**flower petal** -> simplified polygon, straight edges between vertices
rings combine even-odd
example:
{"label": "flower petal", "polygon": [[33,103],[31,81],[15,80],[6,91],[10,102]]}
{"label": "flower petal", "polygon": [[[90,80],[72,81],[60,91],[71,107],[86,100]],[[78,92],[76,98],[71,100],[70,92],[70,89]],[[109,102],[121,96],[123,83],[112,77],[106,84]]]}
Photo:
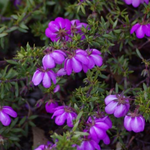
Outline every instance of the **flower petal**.
{"label": "flower petal", "polygon": [[93,59],[93,60],[97,66],[101,66],[103,62],[102,57],[98,55],[93,54],[92,53],[89,57]]}
{"label": "flower petal", "polygon": [[110,144],[110,139],[108,135],[106,134],[105,138],[101,140],[103,140],[103,141],[106,145]]}
{"label": "flower petal", "polygon": [[60,28],[62,29],[65,28],[65,21],[62,17],[58,17],[55,19],[55,23],[56,21],[58,23]]}
{"label": "flower petal", "polygon": [[52,117],[50,118],[53,119],[53,117],[58,116],[64,113],[65,112],[63,108],[57,107],[55,110],[55,111]]}
{"label": "flower petal", "polygon": [[85,55],[80,54],[76,54],[74,58],[79,61],[83,63],[81,64],[88,65],[89,61]]}
{"label": "flower petal", "polygon": [[43,72],[41,72],[38,70],[37,69],[34,73],[33,78],[32,76],[32,81],[35,86],[39,85],[43,78],[43,74],[44,76]]}
{"label": "flower petal", "polygon": [[56,74],[51,70],[49,71],[48,72],[49,76],[52,80],[55,85],[56,83]]}
{"label": "flower petal", "polygon": [[11,120],[9,116],[5,113],[2,111],[0,111],[0,120],[4,126],[8,126],[11,122]]}
{"label": "flower petal", "polygon": [[56,117],[55,119],[55,123],[58,125],[63,125],[65,122],[67,115],[67,113],[65,111],[63,114]]}
{"label": "flower petal", "polygon": [[52,32],[58,32],[60,28],[59,29],[59,24],[55,21],[51,21],[48,25],[48,26]]}
{"label": "flower petal", "polygon": [[115,110],[117,105],[118,105],[118,102],[115,102],[113,101],[109,103],[105,108],[106,113],[109,114],[113,114]]}
{"label": "flower petal", "polygon": [[146,35],[146,36],[150,37],[150,25],[148,23],[147,25],[143,25],[143,30]]}
{"label": "flower petal", "polygon": [[65,59],[64,55],[63,55],[60,53],[54,51],[54,53],[53,51],[50,55],[55,61],[55,63],[60,64],[62,64]]}
{"label": "flower petal", "polygon": [[115,95],[108,95],[105,99],[105,104],[107,105],[112,101],[117,100],[117,96]]}
{"label": "flower petal", "polygon": [[140,4],[141,0],[132,0],[132,4],[134,7],[138,7]]}
{"label": "flower petal", "polygon": [[48,54],[44,56],[42,60],[43,65],[45,69],[50,68],[54,68],[55,66],[55,64],[54,59],[49,55],[51,54]]}
{"label": "flower petal", "polygon": [[66,59],[65,62],[64,68],[67,74],[68,75],[69,75],[73,72],[72,71],[71,59]]}
{"label": "flower petal", "polygon": [[49,88],[51,85],[51,81],[49,76],[47,72],[45,72],[43,78],[43,82],[42,80],[43,85],[45,88]]}
{"label": "flower petal", "polygon": [[79,72],[82,70],[82,66],[80,62],[76,59],[73,57],[72,56],[71,63],[72,67],[74,72],[78,73]]}
{"label": "flower petal", "polygon": [[121,104],[117,106],[114,112],[114,116],[117,118],[122,117],[126,114],[124,113],[128,111],[125,110],[127,109],[125,105]]}
{"label": "flower petal", "polygon": [[142,25],[134,32],[136,32],[136,36],[139,38],[143,38],[144,36],[143,26]]}
{"label": "flower petal", "polygon": [[124,127],[125,127],[127,131],[131,131],[132,130],[131,126],[131,122],[132,118],[131,117],[126,115],[124,119]]}
{"label": "flower petal", "polygon": [[85,141],[84,144],[84,149],[87,150],[94,150],[93,144],[92,146],[91,143],[89,141]]}
{"label": "flower petal", "polygon": [[137,24],[133,25],[130,31],[130,35],[131,34],[137,30],[141,25],[139,23],[135,23]]}
{"label": "flower petal", "polygon": [[3,106],[2,111],[7,114],[11,116],[12,117],[16,118],[17,117],[17,113],[9,106]]}

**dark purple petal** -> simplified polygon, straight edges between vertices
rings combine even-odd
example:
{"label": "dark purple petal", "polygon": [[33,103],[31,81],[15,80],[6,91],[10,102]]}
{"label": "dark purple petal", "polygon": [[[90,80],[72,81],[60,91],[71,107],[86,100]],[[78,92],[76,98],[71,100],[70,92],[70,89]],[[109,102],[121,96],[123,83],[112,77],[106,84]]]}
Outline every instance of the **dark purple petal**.
{"label": "dark purple petal", "polygon": [[56,102],[49,103],[47,102],[45,106],[46,111],[49,113],[54,113],[55,109],[58,105],[58,103]]}
{"label": "dark purple petal", "polygon": [[88,70],[88,66],[84,65],[82,65],[83,71],[86,73]]}
{"label": "dark purple petal", "polygon": [[42,60],[43,65],[45,69],[50,68],[54,68],[55,66],[55,64],[54,59],[49,55],[51,54],[48,54],[44,56]]}
{"label": "dark purple petal", "polygon": [[95,125],[96,127],[104,130],[108,130],[109,128],[109,127],[106,123],[102,122],[96,122]]}
{"label": "dark purple petal", "polygon": [[144,0],[144,1],[147,5],[149,2],[149,0]]}
{"label": "dark purple petal", "polygon": [[59,91],[60,89],[60,85],[56,85],[56,86],[53,91],[55,93]]}
{"label": "dark purple petal", "polygon": [[113,114],[115,110],[117,105],[118,105],[118,102],[115,102],[113,101],[109,103],[105,108],[106,113],[109,114]]}
{"label": "dark purple petal", "polygon": [[131,34],[137,30],[141,25],[139,23],[135,23],[137,24],[133,25],[130,31],[130,35]]}
{"label": "dark purple petal", "polygon": [[58,125],[63,125],[65,122],[67,115],[67,113],[65,111],[63,114],[56,117],[55,119],[55,123]]}
{"label": "dark purple petal", "polygon": [[45,71],[43,78],[43,82],[42,80],[43,85],[45,88],[49,88],[51,85],[51,81],[48,73],[46,72]]}
{"label": "dark purple petal", "polygon": [[112,101],[116,100],[117,98],[117,96],[115,95],[108,95],[105,99],[105,104],[107,105]]}
{"label": "dark purple petal", "polygon": [[71,60],[70,59],[66,59],[65,62],[64,68],[68,76],[69,75],[72,73],[72,69]]}
{"label": "dark purple petal", "polygon": [[78,73],[79,72],[82,70],[82,66],[80,62],[76,59],[73,57],[71,59],[71,64],[74,72]]}
{"label": "dark purple petal", "polygon": [[12,117],[16,118],[17,117],[17,113],[9,106],[3,106],[2,111],[7,114],[11,116]]}
{"label": "dark purple petal", "polygon": [[144,36],[143,26],[142,25],[134,32],[136,32],[136,36],[139,38],[143,38]]}
{"label": "dark purple petal", "polygon": [[55,50],[54,52],[60,53],[61,54],[65,56],[66,56],[66,52],[65,54],[62,50]]}
{"label": "dark purple petal", "polygon": [[69,127],[73,127],[73,122],[71,121],[75,119],[75,117],[70,113],[68,113],[67,116],[67,124]]}
{"label": "dark purple petal", "polygon": [[76,19],[74,20],[72,20],[71,23],[73,25],[78,25],[76,24],[81,22],[80,21]]}
{"label": "dark purple petal", "polygon": [[87,52],[81,49],[77,49],[79,50],[76,50],[76,54],[81,54],[87,56]]}
{"label": "dark purple petal", "polygon": [[84,142],[83,140],[80,146],[77,146],[77,150],[85,150],[84,145],[85,140]]}
{"label": "dark purple petal", "polygon": [[71,27],[71,23],[69,19],[64,19],[65,21],[65,29],[69,31],[67,32],[70,33]]}
{"label": "dark purple petal", "polygon": [[132,118],[131,117],[126,115],[124,119],[124,127],[125,127],[127,131],[131,131],[132,130],[131,126],[131,122]]}
{"label": "dark purple petal", "polygon": [[41,72],[38,70],[37,69],[34,73],[33,78],[32,76],[32,81],[35,86],[39,85],[43,78],[43,74],[44,76],[43,72]]}
{"label": "dark purple petal", "polygon": [[88,68],[91,69],[95,66],[95,63],[92,58],[88,56],[89,57],[87,57],[89,61]]}
{"label": "dark purple petal", "polygon": [[4,126],[8,126],[11,122],[11,120],[9,116],[5,113],[2,111],[0,111],[0,120]]}

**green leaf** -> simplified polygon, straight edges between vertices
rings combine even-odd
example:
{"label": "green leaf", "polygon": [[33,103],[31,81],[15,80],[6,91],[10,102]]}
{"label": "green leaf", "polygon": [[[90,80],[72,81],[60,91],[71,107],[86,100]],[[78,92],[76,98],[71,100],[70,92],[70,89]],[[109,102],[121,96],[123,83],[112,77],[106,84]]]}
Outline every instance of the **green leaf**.
{"label": "green leaf", "polygon": [[4,32],[2,33],[0,33],[0,38],[1,38],[7,35],[9,33]]}
{"label": "green leaf", "polygon": [[5,61],[11,64],[17,65],[19,63],[13,60],[7,60]]}

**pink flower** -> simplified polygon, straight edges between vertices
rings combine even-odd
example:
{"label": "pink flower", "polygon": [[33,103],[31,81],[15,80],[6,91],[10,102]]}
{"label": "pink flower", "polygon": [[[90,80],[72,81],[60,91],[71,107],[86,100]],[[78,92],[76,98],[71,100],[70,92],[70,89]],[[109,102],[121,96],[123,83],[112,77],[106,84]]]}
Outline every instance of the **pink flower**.
{"label": "pink flower", "polygon": [[33,78],[32,76],[32,81],[35,86],[39,85],[42,80],[43,85],[45,88],[49,88],[51,85],[51,79],[55,85],[56,83],[56,75],[52,70],[48,69],[45,70],[44,68],[41,68],[37,69],[34,73]]}
{"label": "pink flower", "polygon": [[33,150],[51,150],[56,147],[56,144],[53,144],[52,143],[45,145],[43,144],[38,147],[35,149]]}
{"label": "pink flower", "polygon": [[54,113],[56,107],[57,108],[58,107],[58,103],[57,102],[53,100],[50,100],[46,103],[45,108],[48,113]]}
{"label": "pink flower", "polygon": [[71,28],[71,24],[70,20],[59,17],[58,17],[54,20],[56,21],[51,21],[48,25],[48,27],[45,31],[46,36],[50,38],[53,42],[56,41],[58,41],[60,39],[67,40],[69,39],[68,34],[70,34],[71,30],[70,32]]}
{"label": "pink flower", "polygon": [[144,3],[144,1],[147,5],[149,2],[149,0],[124,0],[127,5],[128,5],[132,4],[134,8],[135,7],[137,7],[141,4],[139,3]]}
{"label": "pink flower", "polygon": [[108,95],[105,99],[105,103],[106,105],[105,110],[107,114],[114,114],[114,116],[118,118],[121,117],[125,116],[128,111],[130,106],[129,101],[128,99],[123,96],[119,95]]}
{"label": "pink flower", "polygon": [[80,146],[77,146],[77,150],[96,150],[94,149],[98,150],[102,150],[101,149],[98,143],[96,142],[94,142],[96,141],[91,138],[90,139],[90,135],[89,138],[84,138],[86,139],[82,140],[82,142]]}
{"label": "pink flower", "polygon": [[83,69],[85,73],[89,70],[87,69],[92,69],[95,65],[100,66],[102,65],[103,61],[102,57],[100,56],[101,54],[101,52],[96,49],[87,49],[86,51],[88,55],[87,56],[87,57],[89,61],[89,63],[87,64],[83,64]]}
{"label": "pink flower", "polygon": [[85,37],[86,36],[82,34],[84,34],[81,29],[82,27],[86,28],[88,24],[84,23],[82,23],[78,20],[72,20],[71,23],[71,34],[77,34],[77,33],[81,35],[81,39],[82,41]]}
{"label": "pink flower", "polygon": [[60,106],[56,108],[52,117],[52,120],[56,115],[55,122],[57,125],[62,125],[66,122],[64,121],[67,120],[67,124],[69,127],[73,127],[73,122],[72,122],[77,116],[78,115],[74,112],[73,112],[71,107],[67,106]]}
{"label": "pink flower", "polygon": [[45,145],[40,145],[40,146],[33,150],[46,150],[44,149],[49,148]]}
{"label": "pink flower", "polygon": [[73,71],[76,73],[80,72],[82,70],[83,66],[83,64],[86,65],[88,65],[89,62],[86,56],[87,56],[87,52],[83,50],[79,49],[75,51],[74,54],[73,54],[69,56],[68,57],[65,61],[64,68],[66,71],[67,75],[70,75],[72,72]]}
{"label": "pink flower", "polygon": [[124,127],[125,127],[127,131],[132,131],[137,132],[135,133],[142,132],[144,130],[145,124],[145,120],[142,115],[136,115],[133,113],[129,113],[129,114],[125,116],[124,121]]}
{"label": "pink flower", "polygon": [[4,126],[8,126],[11,122],[10,116],[16,118],[17,117],[17,113],[9,106],[3,106],[0,110],[0,120]]}
{"label": "pink flower", "polygon": [[134,25],[133,26],[130,31],[130,33],[131,35],[134,31],[136,34],[137,38],[143,38],[146,34],[146,36],[150,37],[150,24],[142,25],[138,23],[137,23]]}
{"label": "pink flower", "polygon": [[50,68],[54,68],[56,64],[62,64],[65,59],[66,54],[62,51],[60,50],[55,50],[53,51],[48,49],[44,52],[46,52],[46,55],[43,57],[42,62],[45,69]]}

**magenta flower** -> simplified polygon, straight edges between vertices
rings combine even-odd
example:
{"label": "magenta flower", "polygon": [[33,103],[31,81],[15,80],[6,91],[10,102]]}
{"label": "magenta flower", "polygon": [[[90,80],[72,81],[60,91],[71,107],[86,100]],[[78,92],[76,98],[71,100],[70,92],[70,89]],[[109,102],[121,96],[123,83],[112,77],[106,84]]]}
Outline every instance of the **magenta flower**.
{"label": "magenta flower", "polygon": [[54,113],[56,107],[57,108],[58,107],[58,103],[57,102],[53,100],[50,100],[46,103],[45,108],[48,113]]}
{"label": "magenta flower", "polygon": [[84,64],[83,65],[83,69],[85,73],[89,70],[87,69],[92,69],[95,65],[100,66],[102,65],[103,61],[102,57],[100,56],[101,54],[101,52],[96,49],[87,49],[86,51],[88,55],[87,56],[87,57],[89,61],[88,65]]}
{"label": "magenta flower", "polygon": [[124,0],[127,5],[128,5],[132,4],[134,8],[135,7],[137,7],[141,4],[139,3],[144,3],[144,1],[147,5],[149,2],[149,0]]}
{"label": "magenta flower", "polygon": [[65,59],[66,54],[62,51],[60,50],[55,50],[53,51],[48,49],[44,52],[46,52],[46,55],[43,57],[42,62],[45,69],[50,68],[54,68],[56,64],[62,64]]}
{"label": "magenta flower", "polygon": [[46,145],[41,145],[35,149],[33,150],[44,150],[48,148]]}
{"label": "magenta flower", "polygon": [[132,131],[137,132],[135,133],[142,132],[144,130],[145,124],[145,120],[142,115],[135,115],[135,113],[129,113],[129,114],[125,116],[124,121],[124,127],[125,127],[127,131]]}
{"label": "magenta flower", "polygon": [[77,146],[77,150],[96,150],[94,149],[98,150],[102,150],[101,149],[98,143],[96,142],[91,138],[89,137],[91,136],[87,137],[86,138],[82,140],[82,142],[80,146]]}
{"label": "magenta flower", "polygon": [[134,31],[136,34],[137,38],[139,38],[139,39],[144,37],[145,35],[149,37],[150,37],[150,24],[142,25],[138,23],[137,23],[134,25],[133,26],[130,31],[130,33],[131,35]]}
{"label": "magenta flower", "polygon": [[51,150],[56,147],[56,144],[50,144],[52,143],[45,145],[43,144],[41,145],[35,149],[33,150]]}
{"label": "magenta flower", "polygon": [[0,120],[4,126],[8,126],[11,122],[11,120],[10,116],[16,118],[17,117],[17,113],[9,106],[3,106],[2,108],[1,106],[0,113]]}
{"label": "magenta flower", "polygon": [[91,119],[91,118],[90,116],[87,122],[88,127],[89,125],[88,130],[89,128],[89,133],[90,137],[98,143],[100,140],[104,140],[105,144],[109,144],[110,142],[110,140],[107,134],[106,133],[106,132],[110,127],[108,124],[101,120],[95,119]]}
{"label": "magenta flower", "polygon": [[77,33],[81,35],[81,39],[82,41],[85,37],[86,36],[82,34],[84,34],[81,29],[82,27],[86,28],[88,24],[84,23],[82,23],[78,20],[72,20],[71,23],[71,34],[77,34]]}
{"label": "magenta flower", "polygon": [[71,28],[71,24],[70,20],[59,17],[58,17],[54,20],[56,21],[51,21],[48,25],[48,27],[45,31],[46,36],[50,38],[53,42],[56,41],[58,41],[60,39],[67,40],[69,39],[68,34],[70,34],[71,30],[70,32]]}
{"label": "magenta flower", "polygon": [[114,114],[114,116],[118,118],[121,117],[125,116],[128,111],[130,106],[129,101],[128,99],[123,96],[119,95],[108,95],[105,99],[105,103],[107,106],[105,108],[106,113],[109,114]]}
{"label": "magenta flower", "polygon": [[52,70],[48,69],[45,70],[45,69],[41,67],[42,68],[38,68],[34,73],[33,78],[32,76],[32,81],[35,86],[39,85],[42,80],[43,85],[45,88],[49,88],[51,85],[51,79],[55,85],[56,83],[56,75]]}
{"label": "magenta flower", "polygon": [[87,52],[83,50],[79,49],[75,51],[74,54],[73,54],[69,56],[68,57],[65,61],[64,68],[66,71],[67,75],[70,75],[72,72],[73,71],[76,73],[80,72],[83,68],[83,64],[86,65],[88,65],[89,62],[86,56],[87,56]]}
{"label": "magenta flower", "polygon": [[56,115],[55,122],[57,125],[62,125],[66,122],[64,121],[67,120],[67,124],[69,127],[73,127],[73,122],[72,122],[77,116],[77,115],[73,110],[72,112],[72,108],[68,106],[60,106],[56,108],[52,117],[52,120]]}

